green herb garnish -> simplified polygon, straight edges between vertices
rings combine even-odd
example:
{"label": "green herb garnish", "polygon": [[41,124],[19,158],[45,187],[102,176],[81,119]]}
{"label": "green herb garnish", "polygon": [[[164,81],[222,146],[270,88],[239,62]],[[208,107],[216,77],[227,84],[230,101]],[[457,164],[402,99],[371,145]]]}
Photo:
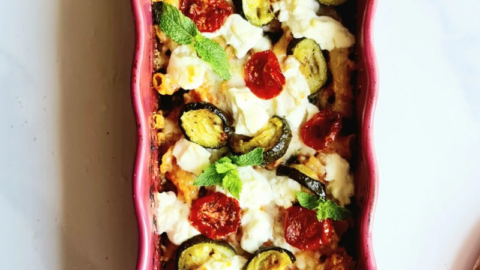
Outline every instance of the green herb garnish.
{"label": "green herb garnish", "polygon": [[[207,62],[220,77],[226,80],[230,79],[228,59],[225,52],[219,44],[201,35],[193,21],[184,15],[174,6],[164,2],[159,2],[154,8],[156,22],[158,23],[160,28],[166,35],[179,44],[186,45],[193,44],[200,58]],[[157,5],[161,5],[160,9]]]}
{"label": "green herb garnish", "polygon": [[301,206],[311,210],[317,210],[317,216],[318,220],[332,219],[335,220],[345,220],[351,216],[351,212],[345,208],[338,205],[330,200],[324,200],[321,198],[316,197],[304,192],[296,192],[296,196]]}
{"label": "green herb garnish", "polygon": [[222,187],[230,192],[235,198],[239,199],[242,188],[242,183],[237,170],[238,167],[251,166],[256,166],[262,164],[263,160],[263,148],[257,148],[246,154],[238,156],[224,157],[214,163],[209,165],[195,180],[193,184],[196,186],[205,186],[222,185]]}

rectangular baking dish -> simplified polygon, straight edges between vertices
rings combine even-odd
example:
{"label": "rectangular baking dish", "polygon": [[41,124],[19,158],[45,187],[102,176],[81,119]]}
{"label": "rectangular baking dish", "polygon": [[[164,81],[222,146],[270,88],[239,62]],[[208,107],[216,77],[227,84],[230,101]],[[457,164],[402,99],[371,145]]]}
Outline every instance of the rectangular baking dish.
{"label": "rectangular baking dish", "polygon": [[[139,247],[137,265],[137,270],[160,270],[159,261],[160,251],[157,247],[158,236],[154,232],[152,216],[152,200],[150,192],[152,183],[151,169],[156,158],[151,149],[151,116],[156,107],[157,96],[151,87],[153,64],[153,44],[154,34],[152,26],[151,0],[132,0],[133,13],[136,27],[136,42],[135,53],[132,71],[131,90],[134,110],[137,123],[137,148],[133,179],[133,195],[139,231]],[[356,114],[358,122],[359,149],[357,159],[358,165],[355,173],[356,179],[356,185],[355,198],[360,209],[358,215],[355,226],[357,235],[356,252],[353,257],[357,262],[357,269],[376,269],[376,265],[372,245],[372,221],[376,202],[378,186],[378,175],[373,145],[373,118],[378,92],[376,62],[372,43],[373,17],[376,5],[376,0],[357,0],[357,23],[356,46],[358,57],[358,81],[359,94],[356,100]]]}

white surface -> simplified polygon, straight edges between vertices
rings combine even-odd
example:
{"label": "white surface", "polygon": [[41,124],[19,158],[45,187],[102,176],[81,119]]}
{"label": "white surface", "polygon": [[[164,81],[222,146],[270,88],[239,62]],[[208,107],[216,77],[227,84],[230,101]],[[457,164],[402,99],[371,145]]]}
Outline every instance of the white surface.
{"label": "white surface", "polygon": [[[0,269],[133,269],[136,257],[137,236],[132,204],[130,179],[135,142],[134,122],[129,98],[129,76],[133,46],[133,30],[129,0],[25,0],[21,1],[0,1],[0,214]],[[375,129],[375,141],[380,169],[380,193],[374,225],[374,243],[379,269],[470,269],[480,250],[480,168],[480,90],[480,2],[476,0],[451,1],[443,0],[380,1],[376,19],[376,45],[380,70],[380,92]]]}
{"label": "white surface", "polygon": [[480,33],[480,0],[451,1],[447,0],[414,0],[398,1],[380,0],[377,13],[375,38],[380,74],[380,90],[375,127],[375,142],[380,174],[380,184],[378,206],[374,223],[374,247],[379,269],[472,269],[475,259],[480,253]]}
{"label": "white surface", "polygon": [[75,269],[134,269],[136,260],[137,232],[132,203],[131,178],[135,145],[135,127],[129,91],[130,69],[134,46],[134,31],[129,0],[36,0],[8,1],[0,0],[0,243],[0,269],[33,269],[38,270]]}

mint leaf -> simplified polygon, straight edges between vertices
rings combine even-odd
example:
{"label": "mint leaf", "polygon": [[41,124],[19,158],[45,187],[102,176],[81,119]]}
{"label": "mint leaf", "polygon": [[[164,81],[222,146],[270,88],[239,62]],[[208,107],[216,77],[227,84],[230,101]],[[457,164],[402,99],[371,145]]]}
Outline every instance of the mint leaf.
{"label": "mint leaf", "polygon": [[263,148],[256,148],[248,153],[240,156],[232,156],[231,158],[234,164],[238,166],[256,166],[262,164],[263,160]]}
{"label": "mint leaf", "polygon": [[161,10],[159,15],[158,12],[158,7],[154,8],[156,20],[158,22],[161,29],[166,35],[176,42],[180,44],[190,44],[194,41],[196,36],[200,34],[196,26],[192,20],[185,16],[174,6],[164,2],[161,2]]}
{"label": "mint leaf", "polygon": [[222,78],[226,80],[230,79],[229,66],[228,59],[226,54],[223,48],[217,43],[199,34],[195,38],[196,43],[194,45],[198,55],[206,62],[210,64],[214,71]]}
{"label": "mint leaf", "polygon": [[237,170],[235,169],[236,170],[231,170],[227,173],[223,179],[222,184],[223,188],[229,191],[235,198],[239,199],[241,190],[242,190],[242,182],[240,178]]}
{"label": "mint leaf", "polygon": [[320,203],[317,208],[317,216],[318,220],[324,220],[329,218],[335,220],[344,220],[350,217],[351,216],[351,212],[345,208],[340,206],[339,206],[332,201],[328,200]]}
{"label": "mint leaf", "polygon": [[226,173],[237,168],[234,164],[230,163],[215,163],[215,166],[217,173],[222,174]]}
{"label": "mint leaf", "polygon": [[296,191],[296,196],[298,200],[298,201],[301,206],[311,210],[315,209],[320,204],[322,200],[305,192],[298,191],[297,193]]}
{"label": "mint leaf", "polygon": [[232,163],[232,160],[228,157],[223,157],[221,158],[215,162],[218,163],[222,163],[220,164],[227,163]]}
{"label": "mint leaf", "polygon": [[193,185],[198,186],[211,186],[219,184],[221,184],[223,179],[225,175],[223,174],[219,174],[216,169],[215,164],[210,164],[195,180],[193,184]]}

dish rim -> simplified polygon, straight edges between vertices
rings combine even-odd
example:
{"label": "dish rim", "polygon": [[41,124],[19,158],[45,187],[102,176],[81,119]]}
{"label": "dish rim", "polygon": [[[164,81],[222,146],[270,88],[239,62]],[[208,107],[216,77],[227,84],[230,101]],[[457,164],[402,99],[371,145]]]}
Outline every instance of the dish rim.
{"label": "dish rim", "polygon": [[[153,243],[149,233],[151,224],[149,219],[148,206],[144,192],[145,187],[144,179],[149,179],[145,174],[145,162],[150,162],[145,158],[148,157],[150,132],[148,122],[148,115],[145,114],[141,88],[141,67],[144,61],[151,61],[149,53],[145,50],[147,41],[146,36],[150,31],[146,26],[148,20],[142,11],[142,4],[146,0],[131,0],[136,33],[135,51],[132,68],[131,81],[131,95],[137,126],[137,146],[133,177],[133,197],[139,235],[139,246],[136,270],[147,270],[153,259]],[[366,0],[360,38],[363,38],[363,56],[365,60],[365,71],[368,84],[366,98],[363,113],[363,124],[360,131],[362,152],[366,165],[369,191],[366,197],[365,205],[360,220],[360,246],[363,251],[363,263],[367,269],[377,269],[373,250],[372,239],[373,219],[378,197],[378,173],[373,141],[373,128],[374,116],[378,95],[378,74],[376,58],[373,43],[373,29],[374,15],[378,0]]]}

